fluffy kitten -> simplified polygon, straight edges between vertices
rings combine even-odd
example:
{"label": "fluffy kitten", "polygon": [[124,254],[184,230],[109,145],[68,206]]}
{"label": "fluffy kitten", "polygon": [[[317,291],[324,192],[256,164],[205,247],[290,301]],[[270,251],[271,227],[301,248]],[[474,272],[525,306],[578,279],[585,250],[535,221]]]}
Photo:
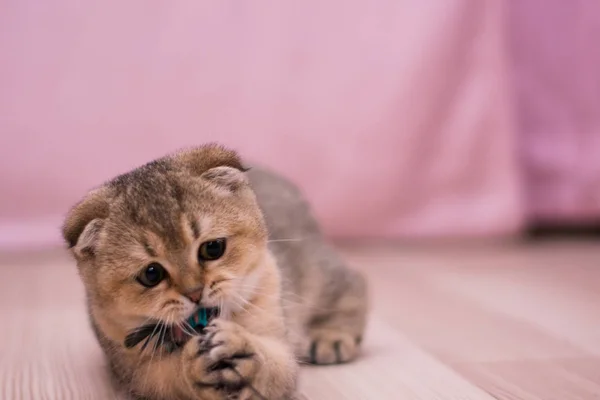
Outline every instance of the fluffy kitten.
{"label": "fluffy kitten", "polygon": [[[348,269],[323,239],[308,207],[295,187],[278,176],[260,169],[245,170],[237,154],[216,145],[207,145],[159,159],[118,177],[92,191],[69,212],[62,232],[76,260],[86,291],[92,325],[116,379],[132,397],[147,399],[182,399],[263,398],[273,400],[290,398],[295,392],[298,359],[317,364],[341,363],[356,358],[364,327],[366,315],[366,287],[362,276]],[[184,321],[200,307],[218,307],[220,314],[200,335],[188,336]],[[162,323],[148,342],[124,346],[126,336],[149,322]],[[187,339],[177,346],[174,337]]]}

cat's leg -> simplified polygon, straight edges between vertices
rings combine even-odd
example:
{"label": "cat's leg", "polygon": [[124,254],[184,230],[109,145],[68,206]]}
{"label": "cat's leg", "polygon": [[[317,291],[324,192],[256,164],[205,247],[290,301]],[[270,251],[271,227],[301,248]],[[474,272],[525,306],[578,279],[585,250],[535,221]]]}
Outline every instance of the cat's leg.
{"label": "cat's leg", "polygon": [[235,322],[216,319],[206,329],[206,334],[190,338],[183,348],[172,352],[153,349],[151,353],[144,353],[140,358],[129,352],[126,358],[120,357],[118,369],[113,368],[113,372],[121,377],[119,381],[134,399],[153,400],[163,399],[192,400],[214,400],[235,399],[239,400],[260,399],[292,399],[295,394],[295,389],[298,366],[291,350],[285,342],[277,338],[254,335]]}
{"label": "cat's leg", "polygon": [[297,364],[292,352],[286,343],[274,337],[259,336],[251,333],[235,322],[216,319],[206,329],[206,335],[198,340],[198,349],[187,352],[187,356],[195,360],[192,368],[199,377],[193,384],[200,388],[221,390],[229,396],[240,400],[255,399],[291,399],[295,390],[297,371]]}
{"label": "cat's leg", "polygon": [[364,277],[359,273],[346,267],[335,251],[325,244],[314,247],[310,258],[313,263],[313,277],[316,281],[304,285],[312,304],[308,304],[309,309],[309,316],[306,321],[307,339],[300,348],[299,356],[307,362],[314,364],[336,364],[351,361],[358,356],[366,321],[368,304],[367,297],[367,286]]}

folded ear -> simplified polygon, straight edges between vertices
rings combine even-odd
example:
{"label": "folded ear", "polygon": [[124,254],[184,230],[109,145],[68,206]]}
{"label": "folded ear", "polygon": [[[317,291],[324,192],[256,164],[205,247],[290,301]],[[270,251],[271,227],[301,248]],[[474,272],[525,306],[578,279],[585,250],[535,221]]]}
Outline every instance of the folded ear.
{"label": "folded ear", "polygon": [[203,173],[200,178],[213,183],[222,188],[226,189],[231,192],[235,192],[247,186],[249,182],[245,173],[238,169],[225,166],[221,166],[212,168]]}
{"label": "folded ear", "polygon": [[242,162],[238,154],[234,151],[217,144],[207,144],[202,146],[187,150],[182,151],[174,155],[173,159],[193,174],[199,176],[211,169],[217,167],[230,167],[239,171],[246,171],[247,169],[243,167]]}
{"label": "folded ear", "polygon": [[63,237],[76,256],[93,256],[95,251],[95,245],[104,222],[109,214],[109,205],[107,197],[107,189],[101,188],[89,192],[84,199],[75,205],[69,212],[63,225],[62,231]]}

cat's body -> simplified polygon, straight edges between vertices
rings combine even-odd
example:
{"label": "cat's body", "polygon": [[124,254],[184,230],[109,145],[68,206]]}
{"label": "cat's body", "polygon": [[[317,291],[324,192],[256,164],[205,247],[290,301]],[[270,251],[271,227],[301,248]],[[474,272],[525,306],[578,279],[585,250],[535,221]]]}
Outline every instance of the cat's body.
{"label": "cat's body", "polygon": [[[295,392],[298,360],[320,364],[341,363],[356,357],[365,325],[366,311],[366,287],[362,276],[348,269],[323,239],[309,208],[296,188],[275,174],[256,167],[245,173],[236,154],[217,146],[205,146],[156,161],[115,179],[92,192],[72,210],[67,218],[63,233],[76,259],[86,290],[92,324],[118,383],[134,397],[149,399],[222,399],[231,396],[242,399],[262,398],[271,400],[291,398]],[[123,343],[129,332],[151,320],[174,326],[181,332],[189,331],[181,323],[199,306],[219,307],[222,314],[199,336],[189,337],[182,346],[168,351],[161,344],[169,339],[161,331],[147,343],[128,348]]]}
{"label": "cat's body", "polygon": [[[312,214],[309,206],[298,189],[288,181],[268,170],[254,167],[248,173],[250,181],[266,220],[269,233],[269,248],[276,258],[278,266],[282,273],[282,303],[290,340],[295,344],[295,353],[301,360],[319,364],[333,364],[347,361],[355,358],[365,324],[367,305],[365,281],[361,275],[349,269],[322,236],[319,226]],[[341,341],[340,354],[336,354],[336,341]]]}

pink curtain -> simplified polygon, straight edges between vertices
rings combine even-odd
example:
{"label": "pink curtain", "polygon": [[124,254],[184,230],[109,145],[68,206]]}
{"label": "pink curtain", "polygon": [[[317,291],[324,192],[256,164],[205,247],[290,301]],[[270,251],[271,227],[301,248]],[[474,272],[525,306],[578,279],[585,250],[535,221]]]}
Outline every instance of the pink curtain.
{"label": "pink curtain", "polygon": [[520,149],[527,199],[527,214],[533,219],[543,222],[578,222],[600,218],[600,44],[600,3],[596,0],[512,0],[511,5],[511,39],[517,102]]}
{"label": "pink curtain", "polygon": [[[582,210],[584,197],[587,212],[598,212],[598,160],[591,155],[597,144],[597,91],[589,84],[598,65],[592,30],[599,12],[593,0],[585,3],[553,1],[452,0],[433,2],[410,0],[268,2],[128,1],[81,2],[73,0],[5,0],[0,7],[0,247],[59,243],[58,227],[67,208],[93,186],[121,172],[183,146],[217,140],[238,149],[245,157],[275,167],[302,186],[330,235],[341,237],[425,237],[455,235],[496,235],[517,232],[528,212],[554,216],[560,194],[578,192],[578,200],[568,202],[571,212]],[[555,49],[562,49],[561,62],[551,67]],[[550,29],[553,23],[563,24],[570,29]],[[561,117],[561,110],[566,103],[571,112]],[[590,61],[589,66],[569,59],[574,58]],[[545,81],[541,69],[554,78]]]}

